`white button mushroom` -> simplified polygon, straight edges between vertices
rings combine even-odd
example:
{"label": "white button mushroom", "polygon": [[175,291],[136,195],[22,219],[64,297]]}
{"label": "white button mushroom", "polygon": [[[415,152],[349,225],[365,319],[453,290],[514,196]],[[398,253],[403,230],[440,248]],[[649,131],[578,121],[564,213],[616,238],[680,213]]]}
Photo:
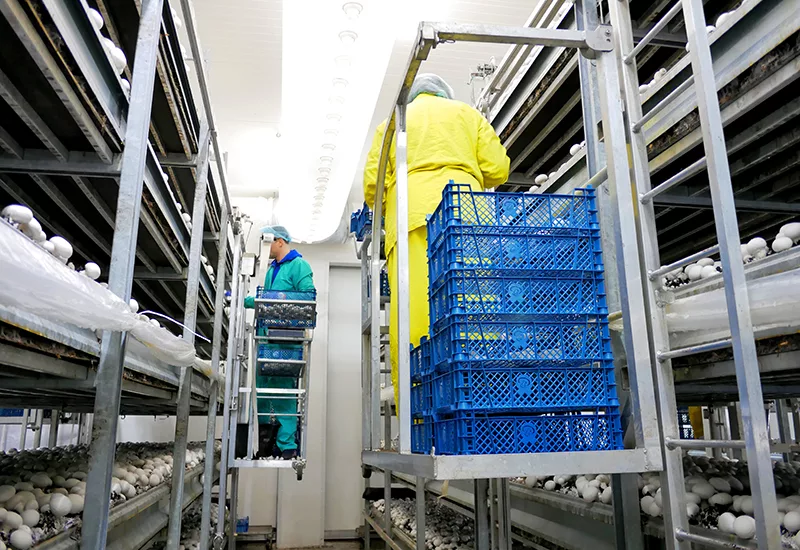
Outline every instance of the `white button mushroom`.
{"label": "white button mushroom", "polygon": [[772,250],[777,253],[782,252],[789,249],[793,246],[793,241],[789,237],[783,236],[779,236],[781,237],[776,237],[771,246]]}
{"label": "white button mushroom", "polygon": [[95,280],[100,277],[101,271],[100,267],[96,263],[92,262],[87,262],[84,267],[84,274],[91,279]]}
{"label": "white button mushroom", "polygon": [[16,489],[12,486],[8,485],[0,486],[0,503],[4,503],[11,499],[16,493]]}
{"label": "white button mushroom", "polygon": [[701,268],[701,279],[709,278],[714,276],[719,273],[716,268],[712,265],[706,265]]}
{"label": "white button mushroom", "polygon": [[752,239],[747,243],[747,249],[750,255],[755,256],[758,251],[767,248],[767,243],[762,237],[756,237]]}
{"label": "white button mushroom", "polygon": [[708,499],[709,503],[713,505],[726,506],[732,504],[732,496],[727,493],[722,492],[714,495]]}
{"label": "white button mushroom", "polygon": [[573,144],[570,148],[569,152],[570,152],[571,157],[579,153],[581,149],[581,148],[580,144]]}
{"label": "white button mushroom", "polygon": [[73,255],[73,248],[69,242],[62,237],[58,236],[53,236],[48,240],[53,244],[54,248],[55,255],[62,259],[67,260]]}
{"label": "white button mushroom", "polygon": [[725,512],[718,517],[717,522],[717,526],[722,532],[727,533],[734,533],[734,523],[736,519],[735,515],[729,512]]}
{"label": "white button mushroom", "polygon": [[695,516],[699,511],[700,509],[698,504],[693,502],[688,502],[687,501],[686,506],[687,517],[691,518]]}
{"label": "white button mushroom", "polygon": [[12,547],[19,550],[26,550],[33,545],[33,541],[31,533],[23,529],[17,529],[16,531],[12,532],[9,541]]}
{"label": "white button mushroom", "polygon": [[733,529],[737,537],[744,539],[752,539],[755,534],[755,530],[756,526],[754,518],[747,515],[741,515],[734,522]]}
{"label": "white button mushroom", "polygon": [[687,266],[685,271],[691,281],[699,280],[702,276],[703,266],[696,264],[691,265]]}
{"label": "white button mushroom", "polygon": [[77,494],[71,494],[68,498],[71,503],[70,514],[79,514],[83,511],[84,507],[84,496]]}
{"label": "white button mushroom", "polygon": [[70,513],[72,506],[72,502],[69,497],[59,493],[54,493],[50,501],[50,510],[53,515],[57,517],[62,517]]}
{"label": "white button mushroom", "polygon": [[781,226],[780,233],[796,242],[800,239],[800,222],[792,222]]}
{"label": "white button mushroom", "polygon": [[640,84],[639,88],[639,92],[640,94],[644,94],[648,91],[650,87],[649,84],[645,83],[644,84]]}
{"label": "white button mushroom", "polygon": [[28,224],[33,218],[32,210],[20,204],[12,204],[7,206],[0,212],[0,216],[16,224]]}
{"label": "white button mushroom", "polygon": [[190,223],[191,221],[191,215],[185,212],[181,214],[181,215],[183,219],[186,223]]}
{"label": "white button mushroom", "polygon": [[36,510],[25,510],[21,515],[24,524],[30,527],[34,527],[39,524],[40,517],[40,513]]}
{"label": "white button mushroom", "polygon": [[793,511],[788,511],[785,515],[783,519],[783,524],[786,529],[791,533],[795,533],[800,531],[800,513]]}

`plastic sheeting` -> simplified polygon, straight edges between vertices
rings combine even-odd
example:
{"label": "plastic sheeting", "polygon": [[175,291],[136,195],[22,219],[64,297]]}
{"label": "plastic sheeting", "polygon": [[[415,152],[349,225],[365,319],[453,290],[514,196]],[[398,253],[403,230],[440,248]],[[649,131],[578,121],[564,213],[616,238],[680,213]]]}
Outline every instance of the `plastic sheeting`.
{"label": "plastic sheeting", "polygon": [[[748,294],[753,327],[772,326],[785,324],[788,328],[800,324],[800,271],[790,271],[761,278],[748,282]],[[712,333],[722,331],[729,333],[729,328],[724,289],[722,288],[713,291],[677,300],[667,306],[667,321],[670,333],[681,332],[707,332]]]}
{"label": "plastic sheeting", "polygon": [[2,280],[0,287],[0,303],[25,311],[53,321],[75,325],[81,328],[96,330],[125,331],[145,345],[152,355],[170,365],[181,367],[193,367],[197,364],[202,373],[211,374],[210,366],[196,361],[194,345],[162,328],[156,327],[132,312],[126,302],[98,283],[64,265],[60,261],[5,222],[0,221],[0,273]]}

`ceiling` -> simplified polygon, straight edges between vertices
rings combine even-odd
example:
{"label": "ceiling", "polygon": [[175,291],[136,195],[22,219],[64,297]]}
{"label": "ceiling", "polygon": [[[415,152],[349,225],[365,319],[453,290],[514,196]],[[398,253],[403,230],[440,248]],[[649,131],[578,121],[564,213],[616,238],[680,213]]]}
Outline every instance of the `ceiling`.
{"label": "ceiling", "polygon": [[[364,9],[357,20],[348,20],[340,9],[345,0],[311,0],[301,3],[289,0],[194,0],[201,42],[207,64],[213,105],[223,149],[226,153],[231,197],[259,197],[279,192],[275,216],[303,240],[320,241],[333,235],[355,205],[362,203],[361,172],[376,126],[389,112],[402,77],[419,20],[523,26],[536,2],[532,0],[410,0],[391,2],[359,0]],[[423,65],[421,71],[438,73],[452,85],[458,100],[471,102],[470,71],[494,57],[498,63],[508,47],[502,45],[457,43],[440,45]],[[332,169],[326,189],[316,189],[322,143],[329,105],[331,77],[344,76],[332,60],[344,52],[354,59],[346,75],[348,82]],[[359,36],[355,44],[343,50],[337,36],[341,30],[353,28]],[[246,201],[250,208],[272,208],[273,201]],[[273,212],[251,212],[257,219],[273,219]]]}

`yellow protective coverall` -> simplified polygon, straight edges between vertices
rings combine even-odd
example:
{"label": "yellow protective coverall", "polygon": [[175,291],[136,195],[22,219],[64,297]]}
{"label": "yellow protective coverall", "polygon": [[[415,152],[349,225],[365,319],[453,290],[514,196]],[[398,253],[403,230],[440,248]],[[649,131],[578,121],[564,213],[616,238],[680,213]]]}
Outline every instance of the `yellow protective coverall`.
{"label": "yellow protective coverall", "polygon": [[[478,192],[507,182],[510,161],[503,146],[491,125],[477,110],[461,102],[423,93],[416,97],[407,107],[409,226],[410,343],[416,346],[429,329],[427,243],[426,217],[432,214],[441,201],[442,191],[450,180],[460,184],[468,184]],[[383,202],[386,236],[385,247],[391,296],[397,296],[395,244],[397,240],[396,213],[395,143],[393,141],[386,174]],[[385,120],[377,128],[365,167],[363,185],[366,204],[374,208],[377,172],[383,134],[386,124]],[[390,352],[391,372],[396,404],[399,411],[398,346],[397,308],[391,307]]]}

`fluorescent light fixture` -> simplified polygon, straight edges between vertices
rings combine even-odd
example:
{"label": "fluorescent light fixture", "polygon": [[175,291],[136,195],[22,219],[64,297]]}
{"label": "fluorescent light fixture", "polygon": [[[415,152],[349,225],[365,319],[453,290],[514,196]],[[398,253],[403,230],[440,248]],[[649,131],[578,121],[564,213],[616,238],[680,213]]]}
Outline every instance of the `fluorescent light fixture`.
{"label": "fluorescent light fixture", "polygon": [[352,61],[351,57],[348,55],[340,55],[335,58],[335,63],[337,67],[345,69],[351,67]]}
{"label": "fluorescent light fixture", "polygon": [[324,176],[320,177],[318,177],[317,180],[318,186],[321,185],[327,185],[328,181],[329,183],[329,178]]}
{"label": "fluorescent light fixture", "polygon": [[329,156],[321,156],[320,159],[320,166],[325,167],[331,167],[333,162],[333,157]]}
{"label": "fluorescent light fixture", "polygon": [[331,171],[331,168],[327,167],[321,167],[319,168],[318,169],[318,173],[319,172],[321,176],[329,176]]}
{"label": "fluorescent light fixture", "polygon": [[341,78],[334,78],[332,82],[333,90],[338,92],[342,92],[346,89],[348,85],[348,80]]}
{"label": "fluorescent light fixture", "polygon": [[326,119],[330,125],[338,125],[341,121],[342,116],[338,113],[328,113],[326,116]]}
{"label": "fluorescent light fixture", "polygon": [[350,46],[354,44],[358,37],[357,33],[353,31],[349,30],[344,30],[339,33],[339,38],[342,43],[346,46]]}
{"label": "fluorescent light fixture", "polygon": [[331,140],[335,139],[338,135],[339,133],[338,129],[332,128],[326,128],[323,133],[326,138]]}
{"label": "fluorescent light fixture", "polygon": [[331,152],[335,150],[336,149],[336,145],[332,143],[324,143],[322,146],[323,151],[327,152]]}
{"label": "fluorescent light fixture", "polygon": [[342,8],[345,14],[349,19],[354,20],[358,18],[363,10],[363,6],[357,2],[347,2],[343,4]]}
{"label": "fluorescent light fixture", "polygon": [[329,103],[333,105],[343,105],[345,102],[345,98],[342,96],[338,95],[334,95],[329,97]]}

